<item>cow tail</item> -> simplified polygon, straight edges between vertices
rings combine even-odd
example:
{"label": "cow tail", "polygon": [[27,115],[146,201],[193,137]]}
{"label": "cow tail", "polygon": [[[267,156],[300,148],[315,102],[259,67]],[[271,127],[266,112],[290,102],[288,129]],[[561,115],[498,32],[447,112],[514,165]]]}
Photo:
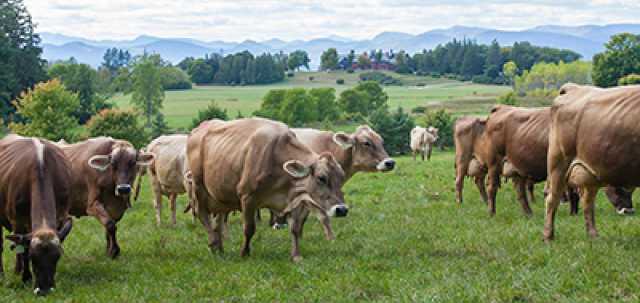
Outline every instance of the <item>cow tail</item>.
{"label": "cow tail", "polygon": [[142,179],[145,174],[146,170],[145,168],[141,169],[140,169],[137,175],[135,187],[134,202],[137,202],[139,195],[141,187]]}

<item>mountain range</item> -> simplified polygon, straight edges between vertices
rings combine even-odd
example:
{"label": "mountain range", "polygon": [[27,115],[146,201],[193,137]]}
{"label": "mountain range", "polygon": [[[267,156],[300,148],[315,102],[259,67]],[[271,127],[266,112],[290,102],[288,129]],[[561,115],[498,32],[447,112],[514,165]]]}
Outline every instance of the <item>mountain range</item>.
{"label": "mountain range", "polygon": [[515,42],[528,41],[535,45],[574,50],[581,54],[588,61],[597,53],[602,51],[611,35],[624,32],[640,34],[640,24],[612,24],[606,25],[562,26],[545,25],[519,31],[511,31],[486,28],[459,26],[428,31],[417,35],[399,32],[382,32],[371,39],[357,40],[335,35],[319,39],[286,41],[279,39],[260,41],[247,40],[240,42],[208,41],[186,38],[163,38],[143,35],[131,40],[94,40],[45,32],[41,33],[44,58],[51,61],[67,59],[73,57],[78,61],[95,66],[99,65],[107,48],[115,47],[129,50],[134,56],[144,52],[160,54],[163,58],[173,63],[177,63],[185,57],[201,57],[209,53],[229,54],[247,50],[254,54],[283,52],[287,53],[300,49],[307,51],[312,61],[310,66],[315,69],[319,65],[321,52],[333,46],[340,54],[354,49],[357,53],[374,49],[383,49],[404,50],[411,53],[433,48],[454,39],[473,39],[482,44],[489,44],[495,39],[502,45],[511,45]]}

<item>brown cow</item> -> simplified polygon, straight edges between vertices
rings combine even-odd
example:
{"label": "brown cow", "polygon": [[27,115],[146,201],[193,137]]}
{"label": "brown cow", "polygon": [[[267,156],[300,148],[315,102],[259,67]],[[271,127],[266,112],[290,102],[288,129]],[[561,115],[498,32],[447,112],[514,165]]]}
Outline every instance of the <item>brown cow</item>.
{"label": "brown cow", "polygon": [[590,236],[597,237],[594,214],[594,202],[599,188],[607,184],[619,187],[635,187],[640,185],[640,164],[637,160],[640,155],[640,146],[637,142],[640,137],[640,126],[637,121],[640,114],[640,86],[629,86],[606,89],[569,84],[562,87],[559,96],[555,99],[551,112],[551,128],[549,140],[548,166],[550,193],[546,200],[546,213],[544,233],[544,239],[548,241],[554,239],[554,222],[556,210],[562,193],[569,184],[580,189],[587,231]]}
{"label": "brown cow", "polygon": [[0,275],[3,271],[1,257],[3,249],[2,228],[15,232],[7,238],[15,243],[17,252],[16,272],[21,273],[23,282],[31,281],[30,261],[35,275],[35,294],[43,296],[55,288],[55,277],[57,264],[62,254],[62,243],[72,228],[72,221],[68,215],[70,187],[70,165],[63,152],[52,143],[45,140],[10,135],[0,140],[0,215]]}
{"label": "brown cow", "polygon": [[[345,176],[344,172],[331,154],[316,154],[298,140],[285,124],[264,119],[252,118],[227,122],[221,121],[211,121],[204,127],[199,127],[190,134],[187,145],[187,153],[192,175],[192,187],[197,214],[208,233],[210,249],[222,251],[224,219],[230,211],[241,210],[244,227],[244,240],[241,256],[248,256],[250,252],[250,242],[255,230],[255,211],[260,208],[267,208],[290,215],[289,222],[293,239],[292,258],[295,262],[301,260],[299,249],[299,241],[304,223],[302,218],[312,211],[323,220],[328,220],[328,216],[347,216],[348,209],[344,203],[341,189]],[[210,217],[216,214],[215,225],[211,226]]]}
{"label": "brown cow", "polygon": [[[395,166],[395,161],[389,156],[384,147],[384,142],[382,137],[376,132],[366,125],[360,125],[353,134],[348,134],[340,132],[336,133],[328,131],[323,131],[312,129],[292,129],[299,141],[306,145],[314,152],[319,154],[326,153],[331,153],[335,158],[345,172],[345,183],[354,175],[359,172],[387,172],[393,170]],[[269,225],[279,228],[287,224],[284,218],[275,219],[276,217],[273,212]],[[327,237],[332,240],[332,235]]]}
{"label": "brown cow", "polygon": [[72,190],[70,214],[76,217],[93,216],[104,226],[107,236],[107,255],[114,259],[121,253],[116,237],[116,224],[122,217],[125,211],[130,207],[129,198],[131,187],[140,166],[148,166],[154,158],[153,154],[137,151],[129,142],[106,137],[99,137],[62,147],[72,166]]}

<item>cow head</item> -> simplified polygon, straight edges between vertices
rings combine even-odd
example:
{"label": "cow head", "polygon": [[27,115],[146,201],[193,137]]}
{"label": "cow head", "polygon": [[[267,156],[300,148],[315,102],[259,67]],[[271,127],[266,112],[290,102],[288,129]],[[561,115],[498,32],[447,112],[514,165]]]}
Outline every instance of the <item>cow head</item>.
{"label": "cow head", "polygon": [[[284,170],[297,181],[293,194],[297,196],[306,195],[306,199],[300,200],[300,202],[307,203],[311,210],[320,212],[323,215],[339,217],[347,217],[348,209],[344,202],[344,196],[341,189],[345,179],[344,172],[333,156],[329,153],[322,153],[314,163],[306,165],[297,160],[291,160],[286,162],[283,166]],[[294,204],[289,206],[295,207]]]}
{"label": "cow head", "polygon": [[7,238],[15,243],[16,247],[21,250],[28,246],[28,257],[31,263],[35,279],[35,284],[34,293],[37,295],[46,295],[55,289],[55,276],[58,262],[63,253],[62,243],[70,231],[72,226],[71,220],[68,220],[58,232],[45,228],[28,235],[9,235]]}
{"label": "cow head", "polygon": [[439,131],[439,129],[431,126],[427,128],[427,133],[428,131],[431,135],[432,134],[436,141],[439,139],[438,133]]}
{"label": "cow head", "polygon": [[346,150],[351,150],[352,156],[352,167],[357,171],[382,171],[384,172],[393,170],[395,166],[395,161],[389,157],[383,145],[384,142],[381,136],[369,127],[365,125],[358,128],[354,133],[350,135],[343,133],[336,133],[333,137],[334,142]]}
{"label": "cow head", "polygon": [[137,150],[129,143],[125,141],[117,141],[112,147],[112,152],[107,155],[94,155],[88,160],[88,164],[95,169],[104,173],[111,174],[111,180],[115,186],[115,195],[125,197],[131,194],[132,186],[140,166],[147,166],[151,164],[155,154]]}

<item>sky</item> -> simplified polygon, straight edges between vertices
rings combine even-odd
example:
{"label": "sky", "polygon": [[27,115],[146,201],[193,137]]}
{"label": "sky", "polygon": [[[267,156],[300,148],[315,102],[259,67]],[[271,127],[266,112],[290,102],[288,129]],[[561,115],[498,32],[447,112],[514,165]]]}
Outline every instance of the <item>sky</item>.
{"label": "sky", "polygon": [[38,32],[51,32],[93,39],[129,39],[143,34],[161,37],[181,37],[207,40],[242,41],[248,39],[259,41],[275,38],[286,40],[300,39],[304,40],[335,35],[358,39],[367,39],[385,31],[396,31],[417,34],[434,29],[460,25],[516,30],[549,24],[574,26],[588,24],[637,23],[640,12],[640,0],[515,0],[457,0],[453,1],[415,0],[369,0],[365,1],[335,0],[314,1],[304,0],[275,1],[269,0],[137,0],[23,0],[38,26]]}

